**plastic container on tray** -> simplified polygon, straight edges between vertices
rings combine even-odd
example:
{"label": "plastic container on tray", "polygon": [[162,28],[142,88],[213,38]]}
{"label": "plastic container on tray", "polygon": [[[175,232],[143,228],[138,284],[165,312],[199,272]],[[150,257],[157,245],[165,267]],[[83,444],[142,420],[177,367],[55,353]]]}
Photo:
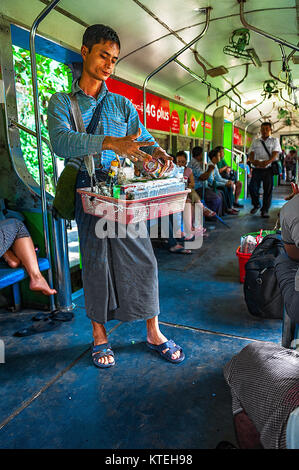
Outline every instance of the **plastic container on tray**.
{"label": "plastic container on tray", "polygon": [[[245,266],[247,262],[250,258],[251,257],[252,253],[244,253],[240,251],[241,247],[241,244],[236,251],[236,255],[237,255],[239,261],[239,265],[240,283],[244,283],[245,279]],[[245,234],[241,238],[241,243],[242,245],[242,240],[249,235],[253,237],[257,237],[260,233],[261,232],[253,232]],[[270,234],[276,233],[276,231],[270,230],[263,230],[262,235],[264,237]]]}
{"label": "plastic container on tray", "polygon": [[90,188],[81,188],[76,190],[81,196],[84,212],[99,217],[104,217],[108,220],[114,221],[125,224],[136,223],[183,211],[184,209],[187,196],[190,191],[189,188],[183,191],[147,198],[135,200],[131,200],[119,199],[111,197],[107,197],[90,191]]}

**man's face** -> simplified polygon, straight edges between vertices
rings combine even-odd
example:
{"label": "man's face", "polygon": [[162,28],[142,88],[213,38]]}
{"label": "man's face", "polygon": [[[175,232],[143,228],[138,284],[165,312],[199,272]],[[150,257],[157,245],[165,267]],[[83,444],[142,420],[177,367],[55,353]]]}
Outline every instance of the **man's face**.
{"label": "man's face", "polygon": [[261,128],[261,135],[263,139],[268,138],[271,134],[271,126],[267,125],[262,125]]}
{"label": "man's face", "polygon": [[86,73],[91,77],[97,80],[102,81],[106,81],[113,72],[116,63],[118,59],[119,53],[119,49],[118,45],[114,42],[110,41],[101,41],[101,42],[93,45],[90,53],[86,46],[82,46],[81,50],[81,54],[83,59],[83,68]]}
{"label": "man's face", "polygon": [[177,161],[177,165],[181,167],[185,167],[187,162],[185,157],[183,156],[177,156],[176,161]]}
{"label": "man's face", "polygon": [[224,149],[220,149],[220,159],[224,158]]}

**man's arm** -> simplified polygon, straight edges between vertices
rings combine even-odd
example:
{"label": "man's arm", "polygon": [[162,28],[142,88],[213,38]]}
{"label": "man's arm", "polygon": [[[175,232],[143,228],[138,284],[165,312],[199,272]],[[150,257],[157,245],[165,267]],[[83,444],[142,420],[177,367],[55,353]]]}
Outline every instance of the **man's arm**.
{"label": "man's arm", "polygon": [[[128,130],[130,134],[124,137],[117,137],[101,135],[96,135],[77,132],[72,129],[70,106],[71,107],[69,96],[63,93],[57,93],[51,97],[48,108],[48,125],[50,140],[55,154],[63,158],[78,157],[83,157],[89,154],[100,153],[104,150],[112,150],[120,156],[127,157],[133,161],[142,160],[148,157],[155,150],[151,150],[153,146],[157,148],[159,147],[152,136],[146,130],[139,120],[137,112],[132,104],[133,112],[129,108],[128,119]],[[141,146],[145,151],[141,151]],[[141,128],[139,131],[139,124]],[[137,118],[134,112],[136,112]]]}
{"label": "man's arm", "polygon": [[261,163],[262,163],[261,161],[257,160],[254,159],[255,154],[254,151],[251,151],[249,154],[249,159],[250,163],[256,167],[262,167]]}
{"label": "man's arm", "polygon": [[204,181],[208,179],[213,171],[214,171],[215,168],[214,165],[210,164],[209,165],[206,172],[200,174],[199,179],[199,180]]}

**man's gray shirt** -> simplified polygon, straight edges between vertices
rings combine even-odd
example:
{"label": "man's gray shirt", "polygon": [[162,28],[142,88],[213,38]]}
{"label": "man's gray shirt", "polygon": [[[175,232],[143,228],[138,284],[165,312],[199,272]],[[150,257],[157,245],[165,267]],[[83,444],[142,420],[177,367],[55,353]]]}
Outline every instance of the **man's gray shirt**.
{"label": "man's gray shirt", "polygon": [[[280,212],[280,218],[282,237],[283,242],[287,244],[294,245],[299,249],[299,194],[295,196],[283,206]],[[299,292],[299,268],[295,277],[295,290]]]}

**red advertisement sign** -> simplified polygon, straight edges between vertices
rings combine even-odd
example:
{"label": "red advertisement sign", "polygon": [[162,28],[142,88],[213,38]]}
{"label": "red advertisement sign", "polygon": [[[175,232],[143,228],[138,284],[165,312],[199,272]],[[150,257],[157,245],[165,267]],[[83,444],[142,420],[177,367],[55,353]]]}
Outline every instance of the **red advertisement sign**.
{"label": "red advertisement sign", "polygon": [[[170,116],[169,101],[165,99],[149,93],[146,94],[147,112],[147,128],[157,130],[168,132],[170,131]],[[130,100],[137,111],[142,124],[143,122],[143,92],[142,90],[117,80],[110,78],[107,81],[107,86],[110,91],[126,97]]]}
{"label": "red advertisement sign", "polygon": [[170,110],[169,101],[165,99],[158,96],[152,95],[154,94],[147,93],[147,105],[146,109],[147,115],[147,127],[151,129],[164,131],[169,133],[170,129]]}
{"label": "red advertisement sign", "polygon": [[242,144],[242,136],[239,131],[239,129],[235,127],[234,130],[234,145],[238,145],[241,146]]}

